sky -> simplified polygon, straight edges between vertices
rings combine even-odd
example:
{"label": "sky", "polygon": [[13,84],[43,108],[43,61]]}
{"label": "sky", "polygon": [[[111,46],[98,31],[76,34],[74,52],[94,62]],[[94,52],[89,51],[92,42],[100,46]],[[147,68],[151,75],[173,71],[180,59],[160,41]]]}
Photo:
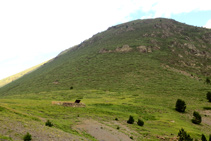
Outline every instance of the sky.
{"label": "sky", "polygon": [[173,0],[175,1],[167,0],[73,0],[75,1],[67,0],[0,0],[0,79],[2,79],[17,73],[55,57],[57,55],[64,50],[80,43],[96,34],[105,30],[109,27],[122,23],[138,19],[156,18],[159,17],[175,19],[180,22],[200,27],[211,28],[211,0]]}

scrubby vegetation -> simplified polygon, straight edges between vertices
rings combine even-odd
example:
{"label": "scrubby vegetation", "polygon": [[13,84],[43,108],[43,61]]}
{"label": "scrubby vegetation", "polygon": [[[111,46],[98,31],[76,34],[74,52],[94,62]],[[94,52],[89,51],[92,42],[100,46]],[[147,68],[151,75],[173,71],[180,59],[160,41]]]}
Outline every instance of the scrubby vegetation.
{"label": "scrubby vegetation", "polygon": [[202,120],[201,116],[198,112],[194,111],[193,114],[194,118],[193,116],[192,122],[196,124],[200,124]]}
{"label": "scrubby vegetation", "polygon": [[206,96],[208,101],[211,102],[211,92],[207,92],[207,95]]}
{"label": "scrubby vegetation", "polygon": [[178,135],[179,139],[177,140],[182,141],[193,141],[193,137],[192,139],[191,137],[182,127],[179,131]]}
{"label": "scrubby vegetation", "polygon": [[127,122],[129,124],[133,124],[134,123],[134,119],[133,116],[129,116],[129,118]]}
{"label": "scrubby vegetation", "polygon": [[121,127],[117,126],[117,130],[121,129],[119,128]]}
{"label": "scrubby vegetation", "polygon": [[51,120],[47,120],[45,124],[47,126],[52,127],[54,125],[49,121]]}
{"label": "scrubby vegetation", "polygon": [[208,84],[211,84],[211,82],[209,78],[207,77],[205,82]]}
{"label": "scrubby vegetation", "polygon": [[32,139],[32,138],[31,134],[27,132],[27,133],[23,138],[24,141],[31,141]]}
{"label": "scrubby vegetation", "polygon": [[184,101],[180,99],[178,99],[176,103],[176,110],[179,112],[185,112],[186,106],[186,105],[185,101]]}
{"label": "scrubby vegetation", "polygon": [[203,141],[207,141],[207,140],[204,134],[202,134],[201,140]]}
{"label": "scrubby vegetation", "polygon": [[139,118],[137,123],[139,126],[143,126],[144,125],[144,121],[140,119]]}

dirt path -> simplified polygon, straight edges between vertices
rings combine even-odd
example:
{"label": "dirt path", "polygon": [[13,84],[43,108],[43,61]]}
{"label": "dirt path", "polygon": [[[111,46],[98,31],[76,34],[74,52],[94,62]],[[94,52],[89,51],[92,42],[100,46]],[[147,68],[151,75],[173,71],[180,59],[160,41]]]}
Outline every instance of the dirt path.
{"label": "dirt path", "polygon": [[84,131],[89,134],[95,138],[100,141],[131,141],[131,139],[125,134],[121,132],[117,129],[115,129],[104,124],[103,124],[91,119],[84,119],[86,120],[82,120],[82,122],[74,127],[76,129],[74,130],[80,131],[78,132]]}

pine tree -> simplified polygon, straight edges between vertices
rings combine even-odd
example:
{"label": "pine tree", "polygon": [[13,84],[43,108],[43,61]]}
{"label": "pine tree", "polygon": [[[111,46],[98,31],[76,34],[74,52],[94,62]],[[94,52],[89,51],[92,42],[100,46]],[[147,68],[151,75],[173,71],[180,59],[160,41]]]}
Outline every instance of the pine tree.
{"label": "pine tree", "polygon": [[201,140],[203,141],[207,141],[207,140],[204,134],[202,134]]}
{"label": "pine tree", "polygon": [[27,133],[23,138],[24,141],[31,141],[32,140],[31,133],[30,135],[27,131]]}
{"label": "pine tree", "polygon": [[193,114],[194,118],[193,117],[192,122],[196,124],[200,124],[202,120],[201,115],[197,112],[195,110]]}
{"label": "pine tree", "polygon": [[209,102],[211,102],[211,92],[207,92],[207,95],[206,95]]}
{"label": "pine tree", "polygon": [[143,121],[139,119],[138,120],[137,124],[140,126],[143,126],[144,125],[144,121]]}
{"label": "pine tree", "polygon": [[185,112],[186,106],[185,102],[183,100],[179,99],[178,99],[176,103],[176,110],[179,112]]}
{"label": "pine tree", "polygon": [[131,116],[130,116],[128,121],[126,122],[129,124],[133,124],[134,122],[134,118]]}
{"label": "pine tree", "polygon": [[190,135],[186,133],[186,132],[182,127],[180,131],[179,129],[178,138],[179,136],[179,141],[193,141],[193,140],[190,136]]}

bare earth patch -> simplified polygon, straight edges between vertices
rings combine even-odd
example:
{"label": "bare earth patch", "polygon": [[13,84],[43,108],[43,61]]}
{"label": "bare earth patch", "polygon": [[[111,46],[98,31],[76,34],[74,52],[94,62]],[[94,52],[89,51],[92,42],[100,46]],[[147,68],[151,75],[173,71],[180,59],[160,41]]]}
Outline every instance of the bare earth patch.
{"label": "bare earth patch", "polygon": [[202,118],[202,123],[206,124],[210,126],[211,126],[211,111],[209,110],[205,110],[205,112],[204,110],[202,114],[206,115]]}
{"label": "bare earth patch", "polygon": [[121,132],[117,129],[115,129],[104,124],[103,124],[91,119],[85,119],[79,124],[74,127],[74,129],[80,132],[84,131],[89,134],[95,138],[100,141],[131,141],[131,139],[125,134]]}

